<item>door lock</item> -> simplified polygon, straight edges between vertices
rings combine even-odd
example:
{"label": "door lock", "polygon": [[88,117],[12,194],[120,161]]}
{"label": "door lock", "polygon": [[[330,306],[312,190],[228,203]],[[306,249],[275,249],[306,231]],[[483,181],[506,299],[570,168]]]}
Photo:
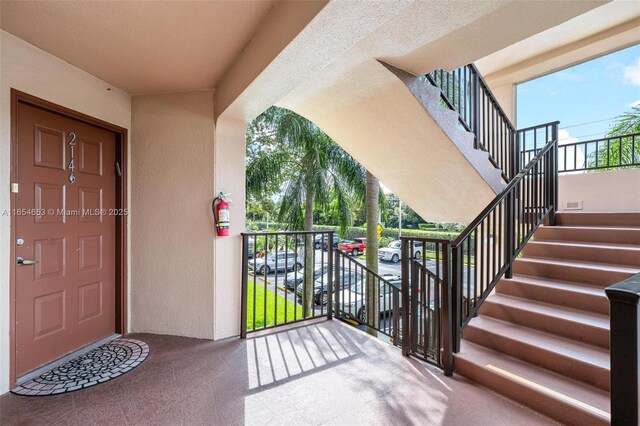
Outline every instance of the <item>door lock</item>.
{"label": "door lock", "polygon": [[25,259],[22,257],[17,257],[17,262],[18,266],[27,265],[33,265],[38,263],[38,261],[37,260],[33,260]]}

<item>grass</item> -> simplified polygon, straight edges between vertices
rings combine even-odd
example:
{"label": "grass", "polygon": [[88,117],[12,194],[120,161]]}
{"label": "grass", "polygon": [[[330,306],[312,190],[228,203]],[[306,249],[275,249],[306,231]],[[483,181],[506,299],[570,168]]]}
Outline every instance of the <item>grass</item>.
{"label": "grass", "polygon": [[[302,306],[298,305],[292,301],[288,300],[272,291],[264,288],[263,284],[257,283],[255,290],[255,295],[256,299],[255,306],[255,329],[271,326],[277,324],[285,323],[285,304],[286,306],[286,322],[290,322],[298,319],[302,319]],[[247,303],[247,330],[253,330],[254,311],[253,310],[254,285],[252,280],[248,280]],[[266,324],[265,321],[265,297],[266,299]]]}

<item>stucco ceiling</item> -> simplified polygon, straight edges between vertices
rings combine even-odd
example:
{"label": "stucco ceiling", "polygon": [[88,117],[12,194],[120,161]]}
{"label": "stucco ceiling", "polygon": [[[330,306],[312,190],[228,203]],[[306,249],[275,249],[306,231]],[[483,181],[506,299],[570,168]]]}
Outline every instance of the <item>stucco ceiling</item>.
{"label": "stucco ceiling", "polygon": [[132,94],[194,90],[214,87],[226,70],[252,37],[261,21],[270,11],[277,0],[244,1],[138,1],[106,2],[13,1],[1,0],[0,5],[0,25],[2,29]]}
{"label": "stucco ceiling", "polygon": [[[475,62],[480,71],[487,80],[494,80],[502,72],[530,60],[576,42],[581,41],[591,44],[590,50],[595,54],[602,54],[597,47],[593,46],[597,41],[594,37],[601,33],[618,27],[622,28],[625,23],[629,23],[640,18],[640,1],[616,0],[585,13],[554,27],[536,34],[489,55]],[[617,45],[614,40],[605,50],[616,50],[629,44],[640,42],[640,30],[636,26],[631,40],[625,40],[626,44],[622,46]],[[539,66],[538,76],[550,71]],[[588,56],[585,60],[592,58]]]}

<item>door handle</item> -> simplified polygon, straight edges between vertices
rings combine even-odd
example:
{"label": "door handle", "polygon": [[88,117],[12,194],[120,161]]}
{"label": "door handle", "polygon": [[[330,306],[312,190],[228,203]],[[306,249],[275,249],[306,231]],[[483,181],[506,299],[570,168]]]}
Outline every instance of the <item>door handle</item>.
{"label": "door handle", "polygon": [[18,266],[27,265],[33,265],[38,263],[38,261],[37,260],[33,260],[25,259],[22,257],[17,257],[17,262]]}

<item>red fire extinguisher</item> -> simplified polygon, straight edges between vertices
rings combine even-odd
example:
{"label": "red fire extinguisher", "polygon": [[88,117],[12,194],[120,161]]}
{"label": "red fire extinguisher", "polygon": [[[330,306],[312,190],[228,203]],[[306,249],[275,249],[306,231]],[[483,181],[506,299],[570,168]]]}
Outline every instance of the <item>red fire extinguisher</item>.
{"label": "red fire extinguisher", "polygon": [[229,234],[230,219],[229,212],[229,204],[226,197],[230,194],[225,194],[221,191],[218,196],[213,199],[212,205],[217,235],[220,236],[228,236]]}

